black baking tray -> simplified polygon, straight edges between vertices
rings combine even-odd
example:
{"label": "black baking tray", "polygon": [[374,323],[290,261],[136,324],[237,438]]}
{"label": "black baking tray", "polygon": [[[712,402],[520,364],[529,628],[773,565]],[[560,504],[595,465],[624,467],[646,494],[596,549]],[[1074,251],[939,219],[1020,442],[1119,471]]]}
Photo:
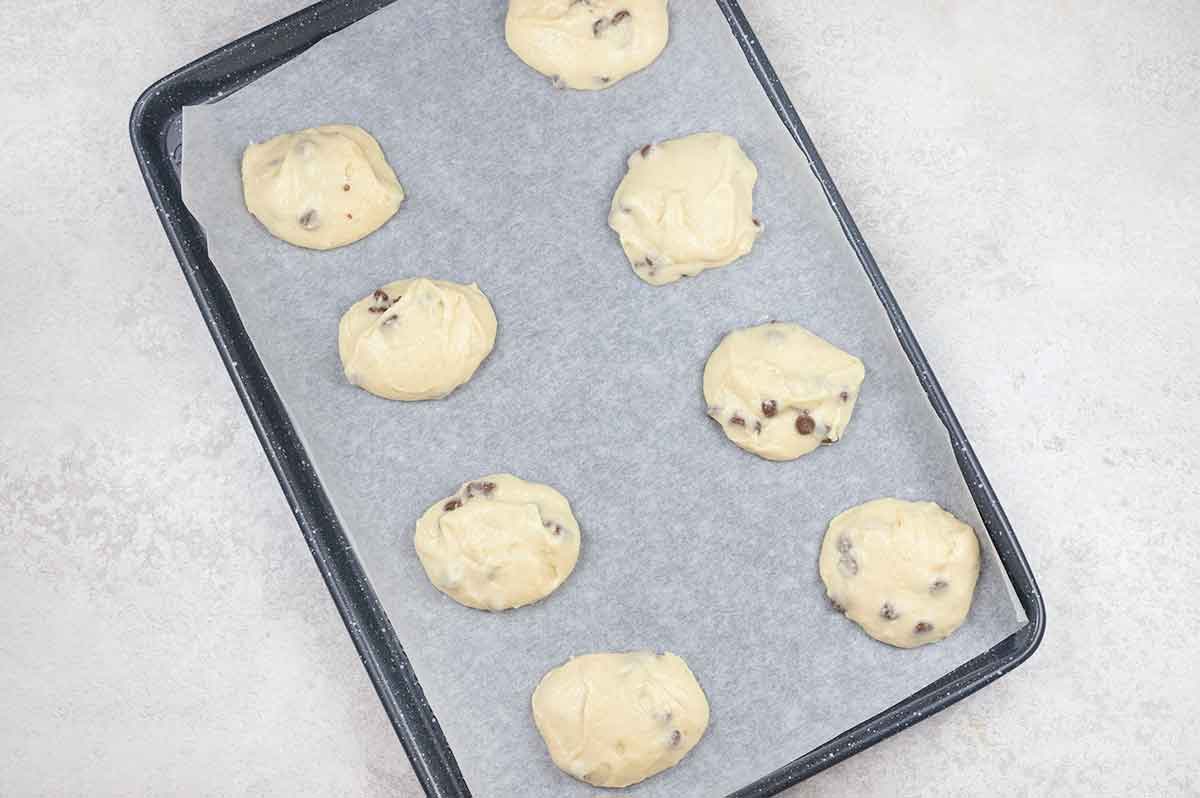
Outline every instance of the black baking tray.
{"label": "black baking tray", "polygon": [[[436,798],[465,797],[471,794],[389,621],[284,410],[218,272],[210,260],[202,230],[183,204],[180,182],[182,107],[214,101],[249,83],[338,30],[389,4],[392,0],[324,0],[207,54],[151,85],[136,102],[129,122],[133,148],[152,200],[202,314],[328,588],[396,732],[427,795]],[[990,537],[1029,620],[1027,625],[994,647],[901,702],[732,794],[729,798],[761,798],[774,795],[964,698],[1022,663],[1036,650],[1044,634],[1045,610],[1035,579],[1007,518],[924,355],[818,153],[736,0],[716,0],[750,65],[786,127],[806,157],[877,294],[933,408],[945,426],[963,474]]]}

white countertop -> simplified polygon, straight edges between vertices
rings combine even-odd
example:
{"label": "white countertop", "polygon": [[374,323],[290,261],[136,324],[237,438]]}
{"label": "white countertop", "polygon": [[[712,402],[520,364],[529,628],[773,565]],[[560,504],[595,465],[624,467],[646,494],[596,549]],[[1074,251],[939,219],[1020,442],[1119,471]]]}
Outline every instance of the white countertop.
{"label": "white countertop", "polygon": [[[1200,655],[1200,345],[1200,5],[1190,2],[1143,4],[901,4],[744,0],[743,4],[910,320],[1010,515],[1045,593],[1049,632],[1031,661],[982,692],[796,788],[788,796],[1014,795],[1200,795],[1200,690],[1192,670]],[[419,788],[289,512],[153,213],[128,144],[125,121],[139,90],[174,67],[303,5],[295,0],[213,3],[65,0],[5,6],[0,34],[0,275],[4,291],[0,347],[0,796],[323,795],[417,797]]]}

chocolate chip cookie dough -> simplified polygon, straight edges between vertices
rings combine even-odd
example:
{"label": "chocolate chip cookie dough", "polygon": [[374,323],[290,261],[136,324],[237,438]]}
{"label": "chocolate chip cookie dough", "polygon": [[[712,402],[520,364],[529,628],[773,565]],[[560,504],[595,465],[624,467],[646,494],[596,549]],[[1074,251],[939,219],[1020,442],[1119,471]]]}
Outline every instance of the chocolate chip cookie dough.
{"label": "chocolate chip cookie dough", "polygon": [[498,324],[492,306],[475,284],[466,285],[423,278],[391,282],[350,307],[339,323],[338,348],[347,380],[382,398],[407,401],[442,398],[470,379],[493,348]]}
{"label": "chocolate chip cookie dough", "polygon": [[602,787],[626,787],[676,765],[699,742],[709,723],[709,707],[705,694],[683,659],[671,653],[634,652],[630,653],[597,653],[576,657],[545,675],[532,695],[533,718],[555,764],[570,775],[592,785]]}
{"label": "chocolate chip cookie dough", "polygon": [[581,90],[596,90],[608,88],[630,74],[646,67],[656,59],[665,47],[668,37],[667,0],[510,0],[505,29],[507,43],[514,53],[529,66],[552,79],[557,86]]}
{"label": "chocolate chip cookie dough", "polygon": [[285,134],[246,148],[241,162],[245,206],[274,236],[298,246],[325,251],[351,243],[374,232],[396,213],[405,195],[380,146],[371,135],[359,127],[348,125],[326,125]]}
{"label": "chocolate chip cookie dough", "polygon": [[555,489],[507,474],[495,474],[467,482],[453,495],[435,502],[418,521],[414,540],[417,554],[432,584],[464,606],[493,611],[515,608],[541,600],[559,587],[574,569],[580,550],[580,529],[567,500]]}
{"label": "chocolate chip cookie dough", "polygon": [[825,536],[819,557],[819,570],[830,600],[872,638],[902,648],[912,648],[945,639],[963,623],[970,609],[980,568],[980,550],[975,530],[932,502],[915,502],[887,498],[870,501],[841,513],[832,521]]}
{"label": "chocolate chip cookie dough", "polygon": [[851,418],[865,372],[861,361],[798,325],[774,322],[728,333],[707,360],[704,372],[703,389],[710,417],[720,423],[727,437],[741,448],[770,460],[792,460],[841,438]]}
{"label": "chocolate chip cookie dough", "polygon": [[620,237],[621,245],[637,276],[650,284],[661,285],[714,268],[724,266],[749,252],[764,228],[753,214],[753,193],[758,171],[735,139],[725,134],[709,132],[642,146],[627,159],[628,171],[613,197],[608,223]]}

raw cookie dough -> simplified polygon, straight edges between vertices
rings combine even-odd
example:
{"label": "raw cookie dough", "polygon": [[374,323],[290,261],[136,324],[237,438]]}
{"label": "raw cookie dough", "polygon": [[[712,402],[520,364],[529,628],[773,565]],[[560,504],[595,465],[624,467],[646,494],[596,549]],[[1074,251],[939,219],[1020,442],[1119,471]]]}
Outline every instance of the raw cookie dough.
{"label": "raw cookie dough", "polygon": [[684,661],[674,654],[646,652],[598,653],[576,657],[545,675],[531,696],[534,721],[556,765],[571,776],[598,787],[624,787],[643,780],[678,763],[696,745],[708,726],[709,706],[703,690]]}
{"label": "raw cookie dough", "polygon": [[508,474],[495,474],[465,483],[454,495],[438,501],[425,512],[416,525],[415,544],[418,556],[432,584],[456,601],[469,607],[495,611],[519,607],[540,600],[558,588],[574,569],[580,551],[580,531],[567,500],[552,487],[525,481]]}
{"label": "raw cookie dough", "polygon": [[981,562],[976,531],[933,502],[913,502],[884,497],[842,512],[832,521],[825,536],[819,557],[819,570],[830,600],[874,639],[902,648],[912,648],[945,639],[964,622],[971,605]]}
{"label": "raw cookie dough", "polygon": [[391,282],[353,305],[343,316],[339,324],[338,347],[346,378],[353,384],[383,398],[408,401],[442,398],[469,379],[493,348],[498,324],[492,306],[475,284],[466,285],[423,278]]}
{"label": "raw cookie dough", "polygon": [[511,50],[524,62],[537,71],[552,78],[556,85],[582,90],[604,89],[652,63],[664,49],[668,38],[667,0],[510,0],[505,26],[506,40]]}
{"label": "raw cookie dough", "polygon": [[380,146],[371,135],[359,127],[341,124],[320,126],[282,135],[246,148],[242,161],[242,180],[246,207],[274,236],[303,248],[326,250],[350,244],[374,232],[396,213],[405,195]]}
{"label": "raw cookie dough", "polygon": [[770,460],[790,460],[812,451],[821,444],[839,441],[849,423],[865,373],[862,362],[798,325],[774,322],[728,333],[707,360],[702,387],[710,416],[721,424],[726,436],[741,448]]}
{"label": "raw cookie dough", "polygon": [[619,234],[622,247],[637,276],[650,284],[661,285],[714,268],[724,266],[750,251],[763,226],[753,215],[753,193],[758,171],[734,138],[723,134],[708,132],[643,146],[627,158],[628,170],[612,200],[608,224]]}

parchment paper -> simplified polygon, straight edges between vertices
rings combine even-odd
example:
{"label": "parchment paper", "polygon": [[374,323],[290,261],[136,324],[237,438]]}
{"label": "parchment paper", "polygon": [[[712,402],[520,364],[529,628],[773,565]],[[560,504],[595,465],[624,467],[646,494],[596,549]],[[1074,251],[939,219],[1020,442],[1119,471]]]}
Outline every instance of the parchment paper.
{"label": "parchment paper", "polygon": [[[399,2],[352,26],[228,98],[185,111],[184,187],[187,205],[206,228],[209,250],[370,576],[475,795],[531,798],[596,795],[552,766],[530,717],[529,696],[542,674],[574,654],[601,650],[668,649],[686,658],[709,696],[713,718],[707,735],[681,765],[624,793],[639,796],[720,796],[747,784],[921,688],[1006,637],[1025,623],[986,534],[982,575],[969,621],[946,642],[906,652],[873,641],[829,607],[816,570],[817,549],[830,518],[852,505],[880,496],[931,499],[983,530],[949,444],[814,177],[764,95],[716,5],[706,0],[672,0],[670,44],[654,66],[601,93],[558,91],[505,47],[501,0]],[[657,289],[636,279],[605,220],[628,154],[649,141],[716,129],[736,136],[760,170],[754,209],[767,228],[750,255],[731,266]],[[419,513],[467,479],[503,470],[558,487],[572,503],[585,535],[578,568],[559,591],[540,604],[497,615],[462,608],[431,587],[413,551],[412,532]],[[868,375],[845,439],[791,463],[771,463],[741,451],[705,415],[700,379],[706,357],[727,330],[771,319],[795,320],[864,360]],[[243,147],[281,132],[335,121],[359,124],[377,137],[410,196],[399,214],[379,232],[350,247],[323,253],[293,247],[271,237],[244,209],[238,168]],[[415,274],[481,284],[501,321],[496,349],[471,382],[443,401],[398,404],[375,398],[344,381],[336,349],[337,320],[349,305],[385,282]]]}

